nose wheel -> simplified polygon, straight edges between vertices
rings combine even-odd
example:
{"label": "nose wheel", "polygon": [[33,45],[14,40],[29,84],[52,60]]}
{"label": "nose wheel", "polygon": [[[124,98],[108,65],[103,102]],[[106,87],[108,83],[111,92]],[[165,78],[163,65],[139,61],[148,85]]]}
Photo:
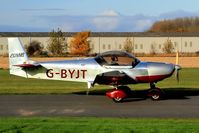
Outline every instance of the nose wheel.
{"label": "nose wheel", "polygon": [[153,100],[160,100],[161,99],[163,94],[161,90],[161,89],[156,87],[155,84],[151,83],[150,85],[151,89],[148,90],[148,96]]}

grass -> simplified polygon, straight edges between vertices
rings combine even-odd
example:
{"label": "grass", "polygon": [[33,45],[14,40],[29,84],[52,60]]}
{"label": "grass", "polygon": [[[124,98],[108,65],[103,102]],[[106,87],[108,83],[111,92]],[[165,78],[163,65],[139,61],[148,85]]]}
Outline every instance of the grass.
{"label": "grass", "polygon": [[[28,79],[14,76],[10,76],[8,70],[0,70],[0,94],[63,94],[79,92],[83,91],[83,92],[87,90],[87,84],[85,83],[70,82],[62,81],[38,80],[40,79]],[[198,80],[199,74],[199,69],[197,68],[185,68],[187,69],[182,69],[180,72],[180,81],[178,84],[174,76],[171,77],[162,81],[158,82],[157,86],[163,89],[170,89],[185,90],[190,89],[199,90],[199,84]],[[148,89],[150,85],[146,84],[138,84],[136,85],[130,85],[128,86],[132,88],[131,89],[139,90]],[[111,88],[112,87],[100,85],[96,85],[95,87],[90,89],[94,92],[97,92],[104,91]]]}
{"label": "grass", "polygon": [[112,133],[110,132],[119,133],[143,133],[141,132],[148,133],[188,133],[186,132],[193,133],[198,133],[199,131],[199,119],[133,119],[111,118],[92,118],[82,117],[84,118],[68,117],[63,118],[57,117],[53,117],[49,118],[45,117],[19,118],[14,117],[10,118],[0,118],[0,132],[7,133],[7,132],[20,133],[24,132],[27,133],[36,133],[34,132],[41,133],[39,132],[46,133],[53,133],[60,132],[71,133],[69,132],[76,133],[88,133],[86,132],[92,133],[100,132]]}

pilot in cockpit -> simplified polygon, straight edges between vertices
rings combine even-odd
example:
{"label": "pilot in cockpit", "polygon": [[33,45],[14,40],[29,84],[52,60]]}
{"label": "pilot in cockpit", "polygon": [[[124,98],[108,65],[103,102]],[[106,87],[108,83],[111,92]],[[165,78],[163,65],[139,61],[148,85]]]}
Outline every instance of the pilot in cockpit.
{"label": "pilot in cockpit", "polygon": [[118,57],[116,56],[112,56],[111,59],[111,65],[119,65],[118,62]]}

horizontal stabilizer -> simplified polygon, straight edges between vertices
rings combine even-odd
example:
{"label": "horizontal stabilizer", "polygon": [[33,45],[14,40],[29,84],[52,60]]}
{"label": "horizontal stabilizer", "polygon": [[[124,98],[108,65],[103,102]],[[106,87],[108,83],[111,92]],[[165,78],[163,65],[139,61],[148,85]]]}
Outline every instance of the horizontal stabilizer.
{"label": "horizontal stabilizer", "polygon": [[12,66],[16,66],[24,68],[32,68],[42,66],[40,64],[36,63],[32,64],[20,64],[14,65]]}

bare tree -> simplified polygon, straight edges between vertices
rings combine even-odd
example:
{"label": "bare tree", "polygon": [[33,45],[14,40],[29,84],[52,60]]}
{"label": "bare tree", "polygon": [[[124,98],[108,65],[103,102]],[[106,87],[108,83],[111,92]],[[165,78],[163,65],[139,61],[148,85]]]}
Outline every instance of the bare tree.
{"label": "bare tree", "polygon": [[130,53],[134,50],[133,46],[133,42],[132,41],[130,38],[131,37],[127,37],[124,43],[124,45],[123,50]]}
{"label": "bare tree", "polygon": [[156,46],[157,46],[155,42],[154,41],[151,45],[151,49],[150,53],[154,55],[155,53],[156,55],[157,49],[156,51]]}
{"label": "bare tree", "polygon": [[167,39],[165,43],[163,44],[163,48],[162,49],[164,53],[172,53],[174,51],[174,47],[172,41],[168,39]]}
{"label": "bare tree", "polygon": [[36,40],[32,40],[34,41],[31,41],[29,45],[27,46],[26,47],[27,52],[29,56],[38,55],[40,55],[42,53],[43,47],[41,44],[42,43]]}
{"label": "bare tree", "polygon": [[50,39],[49,38],[49,43],[47,47],[47,48],[52,54],[57,55],[61,55],[63,54],[65,49],[66,49],[67,45],[65,42],[65,39],[64,34],[61,30],[61,29],[58,28],[57,31],[53,30],[53,31],[49,33]]}

